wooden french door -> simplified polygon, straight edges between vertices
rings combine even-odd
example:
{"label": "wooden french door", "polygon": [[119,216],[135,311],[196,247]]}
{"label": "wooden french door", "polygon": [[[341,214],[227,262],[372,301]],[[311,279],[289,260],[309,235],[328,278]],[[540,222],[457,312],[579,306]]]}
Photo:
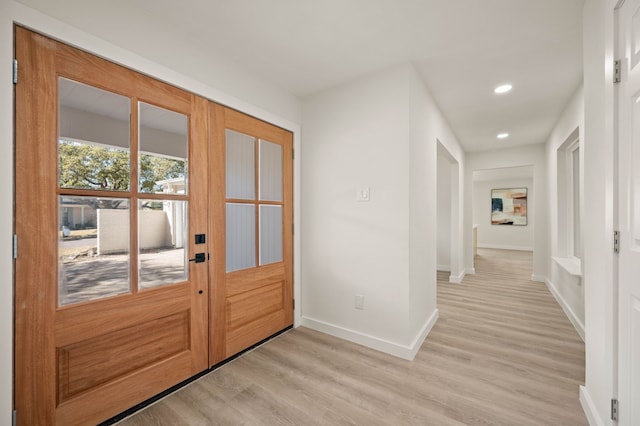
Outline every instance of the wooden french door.
{"label": "wooden french door", "polygon": [[20,76],[16,88],[16,150],[15,227],[20,249],[15,265],[15,404],[20,425],[97,424],[208,368],[208,313],[209,297],[206,243],[200,245],[208,230],[208,101],[17,26],[15,37]]}
{"label": "wooden french door", "polygon": [[215,249],[210,267],[213,286],[210,309],[210,362],[215,364],[291,325],[293,321],[292,187],[292,133],[231,109],[210,103],[212,163],[211,185],[212,189],[211,214]]}
{"label": "wooden french door", "polygon": [[292,263],[292,133],[16,26],[16,55],[20,68],[16,94],[16,150],[15,229],[20,249],[15,265],[15,405],[20,425],[97,424],[155,395],[293,324]]}

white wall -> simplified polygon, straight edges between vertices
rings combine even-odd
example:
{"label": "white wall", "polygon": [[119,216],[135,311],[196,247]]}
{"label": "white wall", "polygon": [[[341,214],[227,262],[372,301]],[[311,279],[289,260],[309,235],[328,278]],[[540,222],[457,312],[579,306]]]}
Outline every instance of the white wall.
{"label": "white wall", "polygon": [[[13,307],[12,242],[13,216],[13,186],[13,89],[11,71],[10,67],[2,66],[0,70],[0,181],[4,183],[0,187],[0,224],[0,424],[11,424],[13,389],[13,374],[12,370],[13,360]],[[5,1],[0,1],[0,64],[10,64],[13,57],[13,39],[12,16],[10,4]]]}
{"label": "white wall", "polygon": [[437,159],[437,201],[436,205],[437,219],[437,269],[443,271],[451,271],[451,165],[448,158],[444,155],[440,154]]}
{"label": "white wall", "polygon": [[[302,205],[302,268],[304,285],[303,302],[303,324],[317,328],[321,325],[350,332],[352,341],[362,335],[400,346],[408,343],[409,297],[409,97],[407,68],[402,67],[387,71],[329,90],[305,100],[303,104],[303,135],[305,146],[302,155],[302,184],[306,191]],[[365,187],[370,189],[370,202],[356,202],[356,190]],[[364,310],[354,309],[354,297],[357,293],[365,296]]]}
{"label": "white wall", "polygon": [[409,67],[410,119],[410,239],[410,304],[411,322],[410,335],[413,339],[410,346],[416,352],[433,325],[438,315],[436,300],[437,214],[434,204],[437,198],[437,157],[439,149],[445,150],[452,164],[451,189],[451,269],[452,273],[462,276],[462,245],[460,240],[462,221],[462,194],[460,174],[464,171],[464,153],[456,138],[422,80],[414,68]]}
{"label": "white wall", "polygon": [[[527,166],[533,166],[533,182],[532,189],[535,194],[536,188],[546,188],[547,182],[547,169],[545,153],[545,144],[537,144],[499,150],[468,153],[466,160],[465,187],[470,189],[465,193],[465,205],[473,206],[473,177],[474,171]],[[531,230],[534,234],[533,249],[533,280],[544,282],[547,274],[549,258],[548,241],[549,230],[548,225],[548,204],[546,198],[538,197],[532,208],[528,209],[528,216],[532,223]],[[465,211],[465,223],[464,227],[465,237],[465,261],[468,268],[473,268],[472,230],[473,222],[472,209],[468,207]]]}
{"label": "white wall", "polygon": [[[454,152],[462,152],[414,69],[410,66],[401,66],[376,73],[307,98],[303,102],[304,141],[302,182],[305,190],[302,209],[303,259],[303,324],[381,350],[408,358],[412,357],[437,315],[435,304],[436,219],[433,205],[436,195],[436,158],[438,137],[449,141]],[[356,202],[357,188],[370,187],[371,201]],[[354,297],[357,293],[365,296],[365,310],[354,309]]]}
{"label": "white wall", "polygon": [[[114,25],[113,16],[76,10],[59,1],[52,5],[62,22],[10,0],[1,0],[0,5],[0,63],[10,64],[13,57],[13,23],[15,22],[154,77],[249,114],[294,132],[294,145],[296,152],[300,152],[300,103],[297,98],[208,54],[204,45],[195,45],[144,14],[132,13],[126,16],[132,25]],[[0,210],[0,424],[10,424],[12,407],[13,301],[12,246],[13,213],[11,208],[6,207]],[[0,71],[0,178],[3,183],[0,187],[0,205],[13,206],[13,99],[12,70],[10,66],[1,66]],[[294,222],[300,222],[300,161],[297,155],[294,164]],[[300,298],[300,265],[298,261],[294,265],[294,296]],[[300,259],[300,233],[294,235],[294,259]],[[100,8],[99,2],[87,2],[87,8]],[[300,310],[296,309],[294,320],[297,326],[300,322]]]}
{"label": "white wall", "polygon": [[436,304],[437,297],[436,276],[436,211],[432,207],[437,191],[437,136],[430,132],[429,119],[435,116],[431,110],[432,102],[424,83],[415,68],[410,67],[408,71],[409,109],[410,118],[409,125],[409,191],[409,296],[410,320],[409,337],[414,339],[408,344],[416,353],[437,319],[438,312]]}
{"label": "white wall", "polygon": [[[478,247],[501,249],[533,251],[534,242],[535,215],[528,212],[535,212],[536,196],[533,179],[516,179],[481,181],[475,181],[473,185],[473,224],[478,225]],[[527,226],[504,226],[491,224],[491,190],[502,188],[527,188]]]}
{"label": "white wall", "polygon": [[[23,4],[34,4],[33,9],[28,8],[11,0],[4,0],[14,4],[14,9],[18,10],[19,16],[18,22],[23,22],[29,26],[33,21],[26,22],[22,18],[24,11],[38,9],[43,14],[63,22],[82,32],[97,37],[98,44],[111,46],[126,50],[126,56],[134,56],[143,57],[147,61],[162,65],[174,71],[174,75],[168,78],[158,77],[171,83],[202,94],[202,90],[194,90],[183,85],[183,78],[172,78],[188,76],[212,94],[205,96],[230,106],[229,101],[243,111],[247,107],[253,109],[257,107],[278,115],[294,123],[300,123],[300,103],[296,97],[262,80],[259,74],[235,65],[232,57],[224,57],[217,53],[212,54],[206,40],[200,42],[187,33],[175,30],[171,21],[160,21],[161,17],[139,7],[133,2],[120,1],[120,8],[126,10],[114,17],[113,7],[102,2],[85,2],[81,5],[74,2],[39,0],[24,0]],[[129,60],[109,55],[109,59],[136,68]],[[35,29],[54,36],[58,36],[38,25]],[[85,46],[90,50],[94,48]]]}
{"label": "white wall", "polygon": [[613,65],[614,57],[614,8],[616,0],[586,0],[583,15],[584,97],[584,206],[583,222],[584,236],[584,265],[586,382],[580,396],[583,407],[592,424],[614,424],[610,419],[610,399],[616,395],[616,378],[615,373],[617,305],[615,298],[613,241],[614,175],[613,125],[614,113]]}
{"label": "white wall", "polygon": [[[97,254],[120,253],[128,251],[130,247],[129,228],[129,210],[121,209],[97,209]],[[168,217],[169,211],[147,210],[142,210],[138,212],[141,226],[139,233],[139,249],[145,249],[166,248],[170,247],[174,238]]]}
{"label": "white wall", "polygon": [[[579,135],[581,139],[584,131],[584,94],[581,86],[576,92],[566,107],[554,128],[546,144],[546,152],[548,175],[548,190],[547,199],[551,207],[549,211],[550,217],[550,254],[551,258],[564,256],[559,237],[560,232],[568,225],[559,218],[558,201],[559,178],[558,173],[558,150],[566,140],[573,140],[575,136]],[[556,261],[550,261],[547,279],[547,285],[560,304],[580,335],[584,338],[584,325],[585,321],[584,308],[584,286],[581,278],[572,275]],[[584,154],[584,148],[580,152]],[[584,207],[580,210],[584,213]]]}

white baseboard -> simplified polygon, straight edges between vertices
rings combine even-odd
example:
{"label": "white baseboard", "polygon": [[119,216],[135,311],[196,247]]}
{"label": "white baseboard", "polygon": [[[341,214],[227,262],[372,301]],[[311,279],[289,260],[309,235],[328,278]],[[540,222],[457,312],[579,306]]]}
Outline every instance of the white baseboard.
{"label": "white baseboard", "polygon": [[535,282],[546,283],[547,278],[543,276],[533,274],[532,273],[531,280]]}
{"label": "white baseboard", "polygon": [[561,307],[583,341],[585,340],[585,329],[584,325],[578,318],[571,308],[557,290],[554,284],[547,278],[545,281],[547,287]]}
{"label": "white baseboard", "polygon": [[444,265],[437,265],[437,271],[448,272],[452,271],[451,270],[450,266]]}
{"label": "white baseboard", "polygon": [[458,274],[460,275],[453,275],[453,274],[449,276],[449,282],[458,284],[462,283],[463,280],[465,276],[466,272],[464,269],[463,271]]}
{"label": "white baseboard", "polygon": [[427,320],[423,326],[420,331],[416,336],[409,347],[410,349],[410,358],[405,358],[408,359],[413,360],[424,342],[439,318],[439,310],[436,308],[429,318]]}
{"label": "white baseboard", "polygon": [[473,275],[477,274],[476,273],[474,266],[473,268],[466,268],[465,273],[466,274]]}
{"label": "white baseboard", "polygon": [[521,246],[504,245],[496,244],[482,244],[478,243],[478,248],[497,249],[507,250],[526,251],[533,251],[533,247]]}
{"label": "white baseboard", "polygon": [[435,310],[423,326],[410,345],[403,345],[353,330],[308,317],[302,317],[302,326],[318,331],[383,352],[407,360],[413,360],[426,338],[437,321],[439,314],[439,309]]}
{"label": "white baseboard", "polygon": [[587,390],[584,386],[580,386],[579,398],[582,408],[590,426],[605,426],[605,423],[599,415],[595,405]]}

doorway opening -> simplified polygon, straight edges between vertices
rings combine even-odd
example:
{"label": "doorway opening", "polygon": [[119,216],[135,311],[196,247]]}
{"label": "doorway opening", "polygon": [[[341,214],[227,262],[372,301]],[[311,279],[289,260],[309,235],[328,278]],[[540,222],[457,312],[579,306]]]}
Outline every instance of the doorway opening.
{"label": "doorway opening", "polygon": [[442,273],[449,273],[449,282],[460,283],[464,277],[465,273],[462,258],[462,248],[463,244],[461,231],[462,225],[460,179],[459,175],[460,171],[459,163],[440,141],[438,141],[437,156],[437,272]]}
{"label": "doorway opening", "polygon": [[472,217],[474,237],[474,257],[482,256],[483,250],[505,250],[531,252],[531,263],[533,264],[535,242],[535,218],[533,204],[535,199],[534,170],[533,164],[523,166],[486,169],[473,171],[472,192]]}

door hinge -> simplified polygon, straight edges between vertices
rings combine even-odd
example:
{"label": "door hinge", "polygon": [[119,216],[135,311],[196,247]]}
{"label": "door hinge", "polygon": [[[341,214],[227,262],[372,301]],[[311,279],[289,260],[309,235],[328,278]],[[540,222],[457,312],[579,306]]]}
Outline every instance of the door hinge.
{"label": "door hinge", "polygon": [[614,253],[618,254],[620,251],[620,232],[618,231],[614,231],[613,241],[613,245]]}
{"label": "door hinge", "polygon": [[12,415],[12,426],[17,426],[17,414],[16,410],[13,410]]}
{"label": "door hinge", "polygon": [[293,223],[292,224],[292,235],[296,234],[295,233],[295,227]]}
{"label": "door hinge", "polygon": [[295,160],[295,151],[292,147],[292,160]]}
{"label": "door hinge", "polygon": [[18,239],[17,234],[14,234],[13,237],[13,259],[17,259],[18,253]]}
{"label": "door hinge", "polygon": [[294,311],[295,309],[295,299],[292,299],[292,307]]}
{"label": "door hinge", "polygon": [[618,421],[618,400],[616,399],[611,399],[611,420]]}
{"label": "door hinge", "polygon": [[13,84],[17,84],[18,82],[18,61],[17,59],[13,59]]}
{"label": "door hinge", "polygon": [[621,71],[622,73],[621,64],[621,60],[615,60],[614,63],[614,83],[620,83],[621,81]]}

